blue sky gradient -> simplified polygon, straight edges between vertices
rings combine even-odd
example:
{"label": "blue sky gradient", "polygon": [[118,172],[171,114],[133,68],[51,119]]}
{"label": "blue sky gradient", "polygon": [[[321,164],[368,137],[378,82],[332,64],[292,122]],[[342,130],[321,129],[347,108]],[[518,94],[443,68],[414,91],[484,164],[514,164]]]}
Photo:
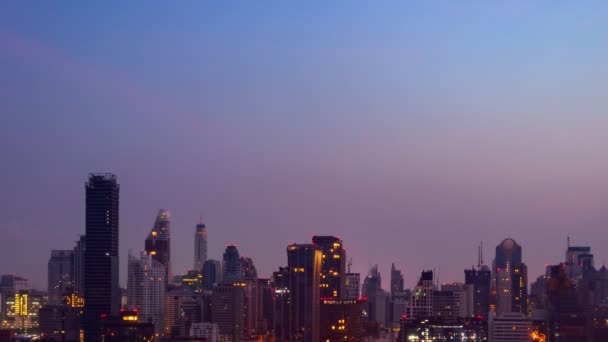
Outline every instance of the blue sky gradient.
{"label": "blue sky gradient", "polygon": [[202,213],[209,228],[210,256],[219,259],[226,243],[238,243],[241,254],[252,257],[262,277],[286,263],[285,247],[292,242],[308,242],[312,234],[334,234],[343,238],[356,270],[364,275],[377,262],[387,281],[391,261],[404,270],[408,286],[413,285],[423,267],[440,269],[440,281],[463,281],[463,269],[476,262],[477,243],[484,241],[487,262],[491,263],[494,247],[505,237],[513,237],[522,245],[531,281],[542,272],[545,264],[561,262],[568,234],[576,244],[590,244],[600,266],[608,254],[606,203],[608,199],[607,117],[608,4],[604,2],[528,1],[401,1],[261,2],[211,1],[86,3],[77,1],[51,2],[5,1],[0,4],[0,147],[2,158],[0,272],[29,276],[37,288],[46,288],[46,265],[51,249],[68,249],[84,230],[84,183],[89,172],[115,172],[121,184],[121,284],[126,284],[126,252],[141,250],[158,208],[169,208],[173,214],[174,271],[186,271],[192,264],[194,226]]}

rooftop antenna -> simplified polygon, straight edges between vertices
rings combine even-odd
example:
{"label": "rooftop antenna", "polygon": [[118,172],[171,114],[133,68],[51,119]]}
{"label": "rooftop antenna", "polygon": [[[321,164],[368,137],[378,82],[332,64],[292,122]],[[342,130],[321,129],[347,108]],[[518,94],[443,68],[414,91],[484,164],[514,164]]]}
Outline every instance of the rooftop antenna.
{"label": "rooftop antenna", "polygon": [[571,237],[567,236],[567,247],[570,248],[570,238]]}
{"label": "rooftop antenna", "polygon": [[347,265],[347,273],[351,273],[352,259],[352,257],[348,260]]}

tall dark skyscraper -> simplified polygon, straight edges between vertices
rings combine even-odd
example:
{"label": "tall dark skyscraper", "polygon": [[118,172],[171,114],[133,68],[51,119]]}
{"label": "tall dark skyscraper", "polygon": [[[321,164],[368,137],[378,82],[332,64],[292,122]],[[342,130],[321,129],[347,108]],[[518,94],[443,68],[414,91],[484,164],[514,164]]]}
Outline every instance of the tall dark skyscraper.
{"label": "tall dark skyscraper", "polygon": [[320,294],[321,298],[331,298],[338,299],[342,298],[345,290],[346,258],[346,252],[343,246],[342,240],[333,236],[313,236],[312,241],[322,252],[321,275]]}
{"label": "tall dark skyscraper", "polygon": [[400,293],[404,291],[404,278],[401,271],[396,269],[394,263],[392,263],[391,270],[391,287],[390,289],[391,293],[391,297],[395,297],[395,294]]}
{"label": "tall dark skyscraper", "polygon": [[84,266],[85,305],[84,310],[84,335],[86,341],[100,341],[100,321],[103,316],[118,316],[120,304],[119,273],[119,194],[120,187],[114,174],[90,174],[89,179],[85,186],[86,190],[86,244]]}
{"label": "tall dark skyscraper", "polygon": [[[493,285],[497,291],[496,299],[497,307],[497,312],[518,312],[527,315],[527,300],[528,296],[527,289],[527,267],[522,261],[522,248],[512,239],[504,239],[496,248],[496,256],[494,261],[493,270],[494,274]],[[506,309],[499,306],[506,301],[510,301],[510,305],[508,305]],[[501,290],[501,284],[510,284],[510,289],[505,289]],[[510,296],[510,298],[505,297]]]}
{"label": "tall dark skyscraper", "polygon": [[166,268],[166,273],[165,282],[168,283],[169,279],[172,279],[171,272],[170,245],[170,211],[165,209],[160,209],[154,223],[153,227],[145,241],[145,251],[152,256],[152,260],[159,262]]}
{"label": "tall dark skyscraper", "polygon": [[203,286],[205,290],[212,290],[214,286],[220,284],[222,280],[222,264],[219,260],[207,259],[203,265],[202,271],[203,277]]}
{"label": "tall dark skyscraper", "polygon": [[476,316],[481,316],[487,319],[490,308],[490,291],[492,278],[491,271],[486,265],[482,265],[481,267],[468,269],[464,270],[465,276],[465,284],[473,286],[473,314]]}
{"label": "tall dark skyscraper", "polygon": [[243,279],[242,266],[238,250],[234,244],[227,246],[223,255],[222,274],[222,283],[228,284],[236,282],[241,282]]}
{"label": "tall dark skyscraper", "polygon": [[289,326],[291,327],[289,333],[289,341],[294,341],[315,342],[320,340],[320,292],[319,290],[321,274],[322,253],[317,245],[307,244],[292,244],[287,247],[289,277],[288,288],[290,309],[289,310]]}
{"label": "tall dark skyscraper", "polygon": [[473,285],[473,303],[472,314],[476,316],[480,316],[484,318],[488,318],[490,309],[490,297],[492,282],[492,272],[489,267],[484,264],[483,257],[483,241],[478,248],[478,260],[477,267],[471,267],[471,269],[465,269],[465,285]]}

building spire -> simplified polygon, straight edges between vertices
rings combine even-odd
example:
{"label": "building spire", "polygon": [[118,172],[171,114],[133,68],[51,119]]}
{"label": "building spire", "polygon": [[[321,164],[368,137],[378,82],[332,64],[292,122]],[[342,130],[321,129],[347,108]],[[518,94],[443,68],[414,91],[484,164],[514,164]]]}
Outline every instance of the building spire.
{"label": "building spire", "polygon": [[481,241],[479,246],[478,247],[478,268],[482,268],[481,267],[483,264],[483,241]]}

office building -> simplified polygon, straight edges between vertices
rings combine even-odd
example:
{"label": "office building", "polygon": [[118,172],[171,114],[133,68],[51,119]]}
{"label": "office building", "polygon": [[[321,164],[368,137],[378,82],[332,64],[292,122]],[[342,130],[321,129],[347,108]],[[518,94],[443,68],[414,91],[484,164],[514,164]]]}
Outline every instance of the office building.
{"label": "office building", "polygon": [[360,273],[347,273],[345,276],[345,291],[343,299],[357,299],[361,297],[360,292]]}
{"label": "office building", "polygon": [[396,269],[394,263],[392,263],[391,268],[391,280],[390,284],[391,297],[392,297],[397,293],[402,293],[404,290],[404,278],[401,271]]}
{"label": "office building", "polygon": [[222,279],[222,264],[219,260],[215,260],[209,259],[204,262],[202,271],[203,277],[203,288],[206,290],[212,290],[214,286],[218,285]]}
{"label": "office building", "polygon": [[507,312],[498,314],[491,312],[488,325],[489,337],[489,342],[530,342],[531,338],[530,336],[532,331],[530,318],[522,313],[516,312]]}
{"label": "office building", "polygon": [[164,265],[159,262],[154,260],[151,255],[142,251],[138,258],[129,254],[128,265],[127,298],[127,307],[132,310],[137,310],[140,321],[154,323],[156,332],[160,334],[163,330],[165,281],[166,269]]}
{"label": "office building", "polygon": [[84,340],[93,342],[100,340],[100,320],[102,315],[117,316],[119,312],[120,299],[119,276],[119,196],[120,188],[115,175],[111,174],[91,174],[86,185],[86,217],[85,221],[86,231],[86,244],[84,266],[84,295],[85,299],[84,316]]}
{"label": "office building", "polygon": [[237,282],[241,282],[243,279],[242,266],[237,246],[233,245],[228,245],[225,250],[223,255],[222,272],[222,283],[229,284]]}
{"label": "office building", "polygon": [[121,310],[118,316],[103,316],[100,321],[100,332],[101,340],[105,342],[123,342],[127,341],[148,342],[154,341],[155,335],[155,331],[154,324],[149,322],[141,321],[138,316],[138,312],[133,310]]}
{"label": "office building", "polygon": [[473,315],[487,318],[490,308],[490,292],[492,280],[492,271],[485,265],[481,265],[476,268],[467,269],[464,271],[465,275],[465,285],[473,285]]}
{"label": "office building", "polygon": [[288,284],[289,298],[289,318],[291,330],[289,332],[289,340],[300,340],[306,342],[314,342],[319,341],[320,307],[320,280],[322,257],[322,252],[316,245],[310,244],[292,244],[287,247],[289,278]]}
{"label": "office building", "polygon": [[429,270],[430,271],[422,271],[420,278],[416,286],[412,292],[407,313],[407,318],[412,320],[429,318],[433,316],[433,301],[435,289],[433,282],[433,271]]}
{"label": "office building", "polygon": [[151,254],[153,260],[165,266],[165,275],[164,277],[166,285],[168,284],[170,279],[172,279],[171,264],[170,237],[171,233],[170,218],[170,211],[165,209],[160,209],[154,222],[154,225],[145,241],[145,250],[150,256]]}
{"label": "office building", "polygon": [[72,267],[74,255],[72,250],[51,250],[51,256],[48,263],[48,287],[49,304],[55,305],[64,303],[63,297],[69,295],[73,288],[73,283],[72,278],[73,274]]}
{"label": "office building", "polygon": [[383,291],[381,287],[381,275],[378,270],[378,266],[374,265],[370,270],[363,283],[361,292],[363,298],[366,298],[366,304],[367,320],[372,324],[383,324],[384,310],[385,308]]}
{"label": "office building", "polygon": [[203,283],[203,274],[199,271],[194,270],[190,270],[185,274],[181,275],[180,283],[183,288],[196,292],[200,292],[204,290]]}
{"label": "office building", "polygon": [[500,313],[505,312],[518,312],[528,315],[527,305],[528,297],[527,289],[528,285],[527,278],[527,267],[522,260],[522,248],[512,239],[509,238],[502,241],[496,248],[496,254],[493,266],[493,280],[496,292],[495,298],[496,302],[496,312]]}
{"label": "office building", "polygon": [[287,267],[279,267],[279,271],[273,272],[272,283],[272,287],[274,290],[273,297],[273,324],[274,334],[277,341],[288,341],[289,337],[289,332],[293,330],[290,320],[290,301],[289,282],[290,272]]}
{"label": "office building", "polygon": [[201,221],[196,226],[194,237],[194,270],[197,271],[202,272],[203,266],[207,258],[207,234],[206,225]]}
{"label": "office building", "polygon": [[201,322],[199,323],[193,323],[190,328],[190,337],[195,337],[204,339],[209,342],[219,342],[220,333],[219,332],[219,327],[217,323],[205,322]]}
{"label": "office building", "polygon": [[65,341],[66,339],[65,333],[67,324],[66,320],[70,318],[70,308],[64,304],[50,304],[48,305],[44,305],[39,311],[39,328],[40,334],[43,340],[56,341]]}
{"label": "office building", "polygon": [[441,286],[441,290],[433,292],[433,307],[432,311],[433,318],[437,321],[452,322],[456,322],[465,318],[473,316],[473,286],[460,283],[453,283],[451,284],[444,284]]}
{"label": "office building", "polygon": [[365,300],[361,299],[353,300],[343,300],[330,298],[321,300],[320,317],[320,341],[361,341],[365,334],[363,316],[363,311],[365,307]]}
{"label": "office building", "polygon": [[185,337],[189,336],[190,328],[193,323],[210,320],[210,314],[207,309],[209,305],[210,299],[207,294],[193,291],[172,285],[170,285],[165,293],[164,308],[164,319],[163,328],[165,336],[169,336],[173,339],[179,337]]}
{"label": "office building", "polygon": [[245,300],[245,287],[240,284],[222,284],[214,288],[211,300],[211,315],[213,323],[217,324],[219,329],[219,341],[223,342],[240,341],[244,337],[246,313]]}
{"label": "office building", "polygon": [[333,236],[312,236],[312,243],[318,247],[322,253],[320,288],[320,294],[321,298],[330,298],[341,299],[345,290],[346,258],[346,252],[343,246],[342,240]]}

